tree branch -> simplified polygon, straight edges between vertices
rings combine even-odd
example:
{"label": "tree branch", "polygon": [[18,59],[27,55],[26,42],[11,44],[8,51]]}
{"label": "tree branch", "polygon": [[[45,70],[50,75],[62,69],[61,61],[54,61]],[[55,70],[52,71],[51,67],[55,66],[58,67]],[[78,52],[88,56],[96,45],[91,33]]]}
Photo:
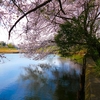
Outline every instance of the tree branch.
{"label": "tree branch", "polygon": [[24,14],[25,14],[23,10],[16,4],[15,0],[11,0],[13,3],[18,9],[18,10]]}
{"label": "tree branch", "polygon": [[16,21],[14,25],[13,25],[9,31],[9,35],[8,39],[10,39],[10,34],[13,29],[20,20],[32,12],[36,11],[37,9],[42,7],[48,3],[52,1],[53,0],[48,0],[44,2],[33,9],[32,9],[27,12]]}
{"label": "tree branch", "polygon": [[65,13],[62,7],[61,0],[58,0],[60,7],[60,8],[63,13],[64,15]]}
{"label": "tree branch", "polygon": [[54,15],[57,17],[62,19],[66,21],[69,20],[73,20],[73,18],[68,17],[70,18],[58,15]]}

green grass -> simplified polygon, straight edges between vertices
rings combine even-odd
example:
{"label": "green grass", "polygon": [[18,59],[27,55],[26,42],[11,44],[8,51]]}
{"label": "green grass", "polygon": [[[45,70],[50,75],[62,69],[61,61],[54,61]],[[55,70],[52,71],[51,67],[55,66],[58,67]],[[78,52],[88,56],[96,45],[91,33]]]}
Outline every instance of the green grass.
{"label": "green grass", "polygon": [[69,59],[74,60],[76,62],[80,64],[83,64],[83,58],[86,52],[86,50],[81,50],[79,51],[75,54],[72,55],[67,58],[71,58]]}
{"label": "green grass", "polygon": [[9,48],[3,47],[1,48],[0,49],[0,53],[18,53],[19,51],[15,48]]}
{"label": "green grass", "polygon": [[99,77],[100,77],[100,60],[99,58],[96,62],[95,60],[96,65],[94,67],[96,76]]}
{"label": "green grass", "polygon": [[83,63],[83,56],[78,54],[76,54],[69,57],[72,61],[73,60],[78,63],[81,64]]}

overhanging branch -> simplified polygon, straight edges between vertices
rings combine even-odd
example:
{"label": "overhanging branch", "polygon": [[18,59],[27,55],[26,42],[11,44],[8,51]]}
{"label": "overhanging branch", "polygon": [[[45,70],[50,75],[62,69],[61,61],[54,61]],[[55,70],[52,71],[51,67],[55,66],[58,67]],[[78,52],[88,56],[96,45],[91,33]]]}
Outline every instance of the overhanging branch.
{"label": "overhanging branch", "polygon": [[25,14],[23,10],[16,4],[15,0],[11,0],[13,3],[18,9],[18,10],[24,14]]}
{"label": "overhanging branch", "polygon": [[61,0],[58,0],[60,7],[60,8],[63,13],[64,15],[65,13],[62,7]]}
{"label": "overhanging branch", "polygon": [[44,2],[33,9],[30,10],[18,19],[15,23],[11,28],[9,31],[9,35],[8,39],[10,39],[10,34],[13,29],[20,20],[29,14],[33,12],[42,7],[48,3],[52,1],[53,0],[48,0]]}

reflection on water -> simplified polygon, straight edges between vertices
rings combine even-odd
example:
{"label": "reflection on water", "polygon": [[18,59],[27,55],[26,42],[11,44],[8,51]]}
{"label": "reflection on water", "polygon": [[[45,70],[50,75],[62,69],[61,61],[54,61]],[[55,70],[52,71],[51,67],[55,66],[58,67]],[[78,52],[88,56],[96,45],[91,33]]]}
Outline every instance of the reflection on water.
{"label": "reflection on water", "polygon": [[0,100],[76,100],[77,98],[77,92],[79,88],[79,76],[81,72],[81,70],[80,66],[68,60],[57,57],[59,56],[50,55],[45,58],[41,60],[34,60],[26,58],[18,54],[6,54],[7,58],[11,61],[7,61],[6,59],[5,63],[1,64],[0,65]]}

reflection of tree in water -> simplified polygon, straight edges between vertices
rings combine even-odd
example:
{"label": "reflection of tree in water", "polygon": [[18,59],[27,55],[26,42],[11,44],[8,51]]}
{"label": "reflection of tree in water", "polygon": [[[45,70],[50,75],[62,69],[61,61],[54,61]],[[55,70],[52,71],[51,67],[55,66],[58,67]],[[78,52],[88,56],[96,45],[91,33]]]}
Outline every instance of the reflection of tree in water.
{"label": "reflection of tree in water", "polygon": [[61,69],[54,67],[56,68],[50,68],[52,67],[46,64],[40,64],[40,65],[32,67],[25,68],[26,72],[26,74],[25,75],[21,75],[23,80],[25,81],[29,81],[27,83],[27,90],[29,93],[29,95],[25,97],[25,100],[76,100],[77,92],[79,88],[79,77],[80,76],[76,75],[76,71],[73,68],[73,74],[69,75],[71,74],[66,73],[67,71],[62,67],[59,68]]}
{"label": "reflection of tree in water", "polygon": [[25,100],[42,100],[38,97],[34,96],[35,97],[25,97]]}
{"label": "reflection of tree in water", "polygon": [[78,79],[74,79],[74,78],[67,77],[67,76],[68,75],[64,76],[61,78],[59,80],[57,84],[57,86],[55,92],[55,96],[58,98],[55,100],[77,100],[77,91],[79,88],[79,82],[78,84],[79,80]]}

